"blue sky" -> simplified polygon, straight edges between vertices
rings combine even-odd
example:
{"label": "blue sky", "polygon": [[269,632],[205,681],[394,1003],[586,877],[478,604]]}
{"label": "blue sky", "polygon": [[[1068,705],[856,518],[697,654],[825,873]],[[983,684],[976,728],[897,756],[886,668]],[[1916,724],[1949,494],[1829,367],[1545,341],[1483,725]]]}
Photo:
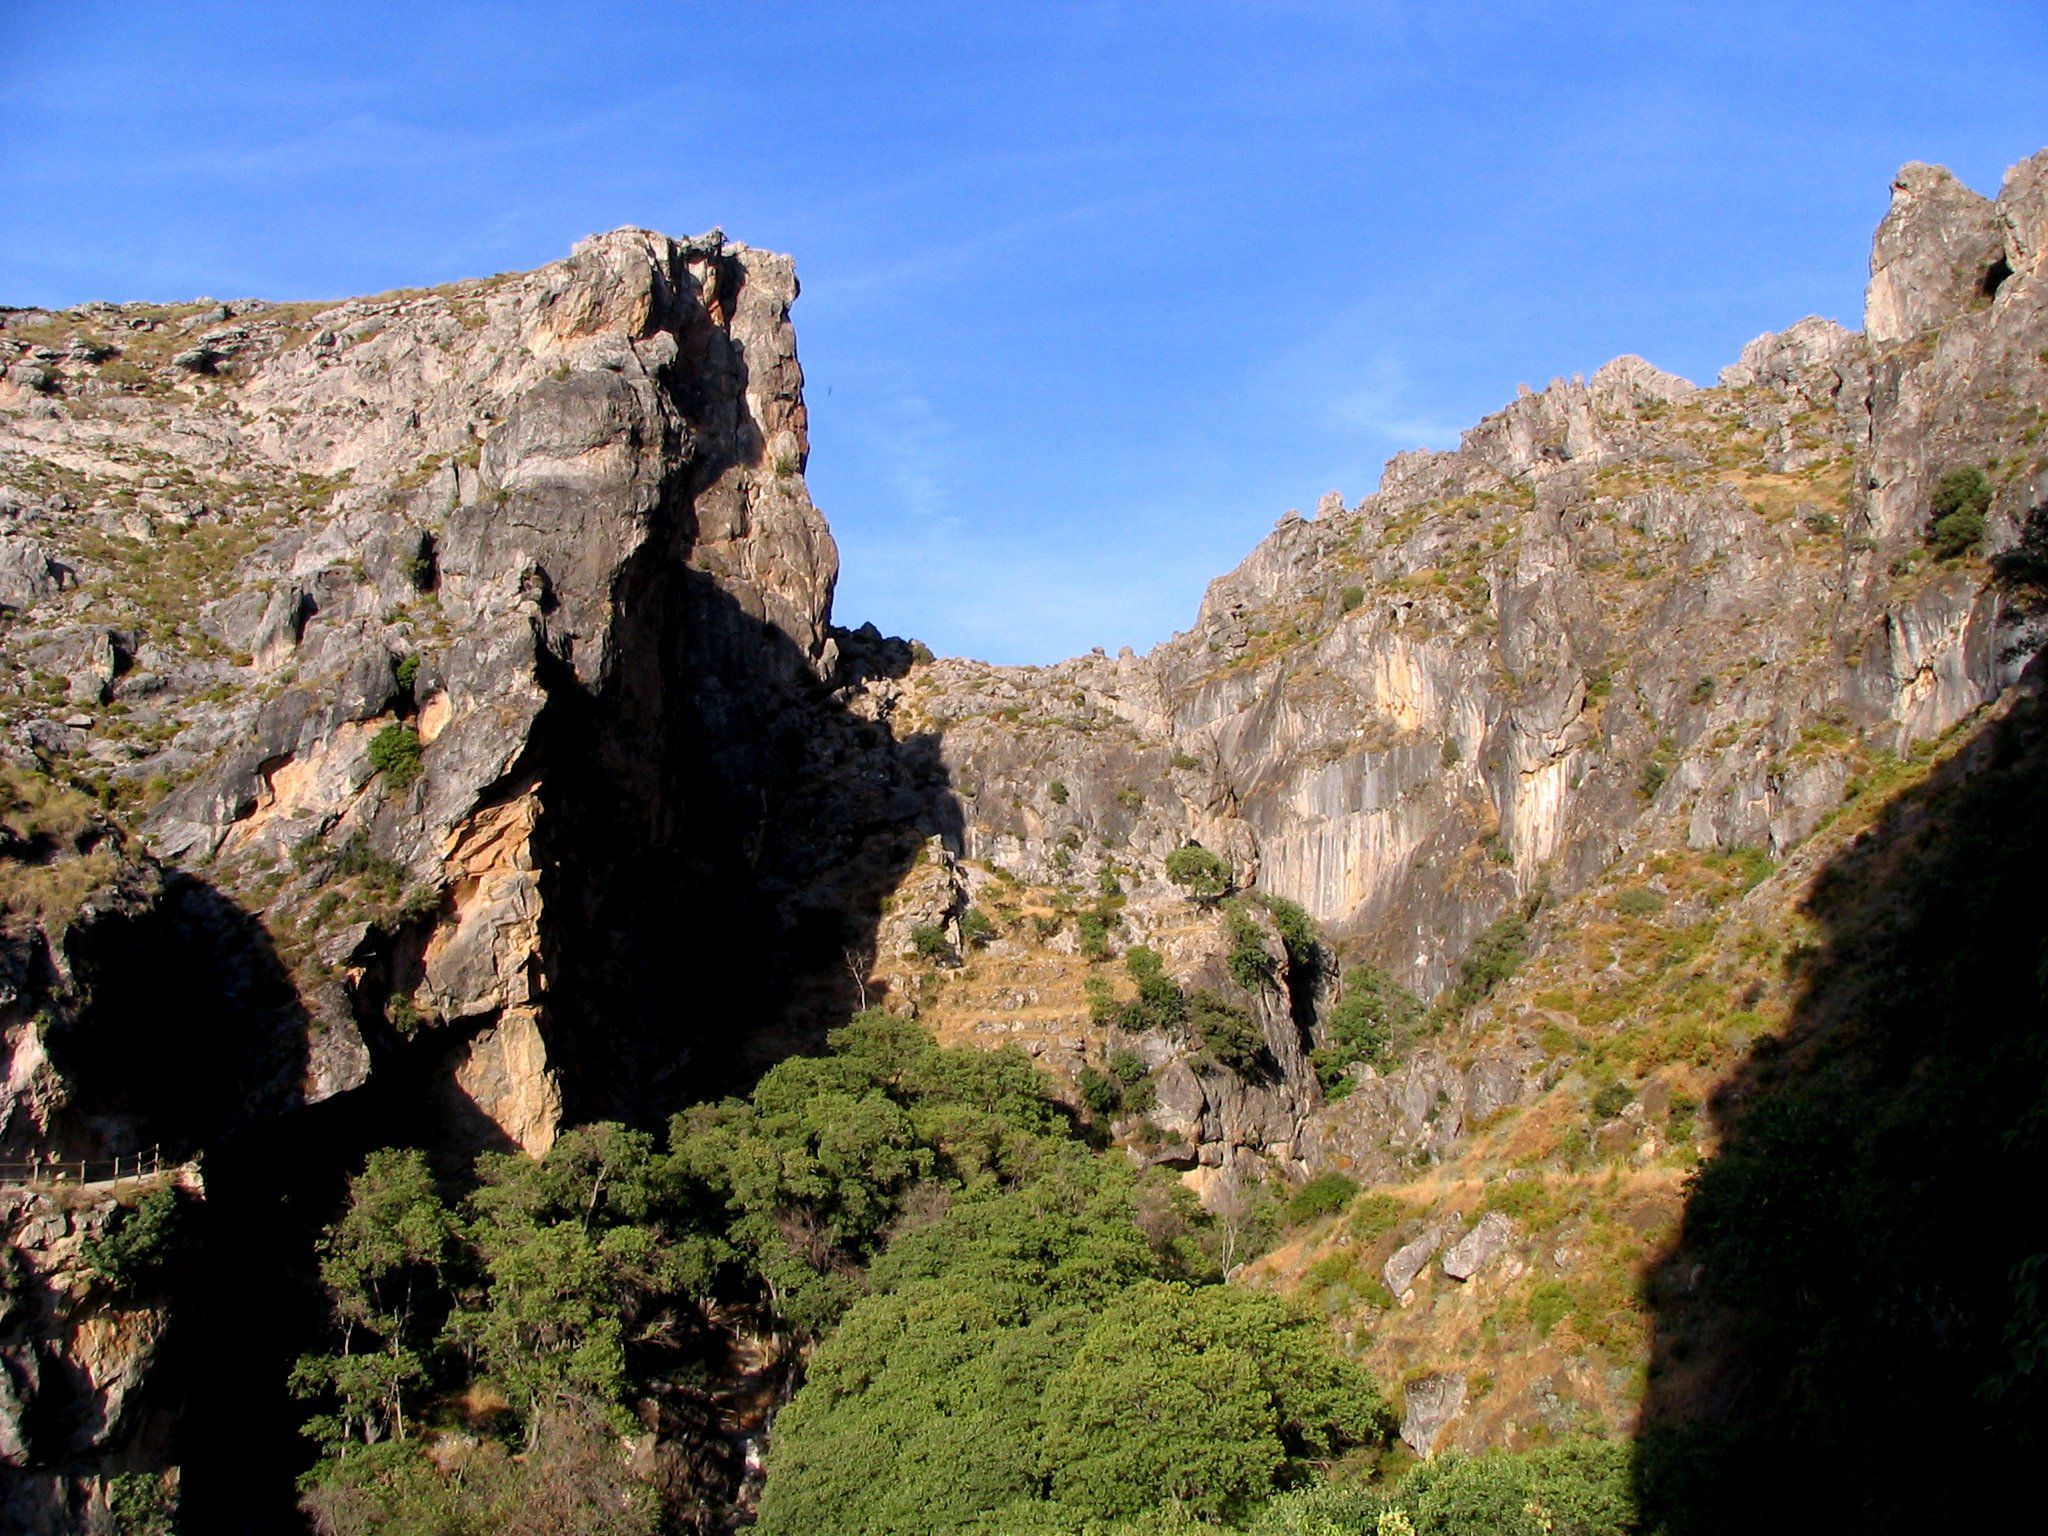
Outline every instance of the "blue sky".
{"label": "blue sky", "polygon": [[588,232],[625,224],[728,236],[795,254],[805,290],[796,312],[813,413],[812,487],[843,548],[839,618],[922,637],[939,650],[1018,662],[1159,640],[1191,620],[1202,589],[1289,508],[1369,492],[1392,451],[1440,445],[1514,392],[1629,352],[1707,380],[1751,337],[1817,311],[1858,325],[1869,236],[1903,160],[1941,161],[1982,191],[2048,138],[2048,6],[2036,2],[1659,4],[823,4],[229,4],[0,0],[8,85],[0,100],[0,303],[64,304],[92,298],[340,296],[542,264]]}

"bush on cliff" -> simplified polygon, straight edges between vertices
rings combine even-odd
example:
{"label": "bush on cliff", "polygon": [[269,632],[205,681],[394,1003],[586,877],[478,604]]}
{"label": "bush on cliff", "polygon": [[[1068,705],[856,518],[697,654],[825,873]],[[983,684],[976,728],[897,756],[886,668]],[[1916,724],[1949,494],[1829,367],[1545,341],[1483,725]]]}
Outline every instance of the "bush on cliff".
{"label": "bush on cliff", "polygon": [[1927,541],[1934,554],[1941,559],[1956,558],[1974,548],[1982,539],[1992,497],[1991,487],[1983,471],[1974,467],[1949,472],[1939,481],[1930,501]]}
{"label": "bush on cliff", "polygon": [[422,744],[417,731],[403,724],[393,723],[385,726],[369,743],[368,758],[371,766],[393,789],[404,789],[418,779],[423,771]]}
{"label": "bush on cliff", "polygon": [[1218,900],[1231,889],[1232,869],[1224,859],[1197,843],[1190,843],[1172,851],[1165,860],[1164,871],[1169,882],[1185,890],[1191,899],[1204,904]]}
{"label": "bush on cliff", "polygon": [[80,1253],[88,1268],[115,1290],[126,1293],[144,1291],[163,1282],[176,1258],[181,1233],[183,1212],[179,1193],[174,1186],[161,1185],[146,1192],[133,1207],[116,1206],[98,1235],[85,1240]]}
{"label": "bush on cliff", "polygon": [[1325,1091],[1332,1099],[1344,1096],[1354,1083],[1350,1068],[1359,1063],[1383,1070],[1391,1064],[1398,1049],[1416,1033],[1425,1013],[1416,995],[1373,966],[1355,968],[1345,976],[1343,994],[1330,1010],[1326,1022],[1329,1041],[1312,1053],[1312,1060]]}

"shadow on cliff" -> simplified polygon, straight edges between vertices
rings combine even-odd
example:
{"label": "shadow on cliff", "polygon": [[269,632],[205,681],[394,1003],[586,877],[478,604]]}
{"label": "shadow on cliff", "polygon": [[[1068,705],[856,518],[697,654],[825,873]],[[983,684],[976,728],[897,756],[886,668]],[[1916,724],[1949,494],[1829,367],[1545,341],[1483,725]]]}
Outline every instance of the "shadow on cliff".
{"label": "shadow on cliff", "polygon": [[[70,957],[89,1000],[51,1036],[52,1059],[72,1087],[72,1108],[59,1116],[44,1150],[95,1159],[157,1148],[168,1163],[202,1156],[206,1199],[185,1205],[176,1260],[161,1278],[171,1315],[158,1359],[144,1371],[105,1446],[92,1447],[101,1384],[63,1379],[61,1349],[50,1351],[38,1391],[47,1425],[35,1459],[61,1472],[181,1464],[186,1528],[228,1532],[293,1530],[291,1471],[305,1459],[283,1383],[298,1342],[315,1325],[313,1236],[338,1197],[341,1150],[365,1145],[364,1106],[341,1100],[305,1105],[311,1022],[293,978],[262,923],[213,885],[187,872],[169,871],[163,898],[144,919],[82,933]],[[52,1529],[73,1529],[69,1516],[51,1507]]]}
{"label": "shadow on cliff", "polygon": [[856,678],[901,676],[911,662],[906,643],[838,631],[839,666],[822,681],[803,650],[698,569],[677,570],[687,549],[650,550],[627,568],[620,585],[619,667],[595,694],[557,674],[541,747],[547,767],[543,898],[562,918],[551,926],[549,1051],[562,1076],[565,1122],[612,1118],[655,1124],[687,1104],[745,1087],[781,1056],[812,1049],[858,1005],[849,956],[871,955],[883,906],[930,837],[960,846],[961,817],[933,736],[904,737],[848,708],[839,686]]}
{"label": "shadow on cliff", "polygon": [[1711,1102],[1722,1146],[1694,1179],[1678,1242],[1647,1282],[1656,1333],[1636,1465],[1639,1489],[1659,1528],[1679,1536],[1744,1528],[1889,1531],[1977,1528],[1971,1516],[2031,1484],[2048,1432],[2048,1240],[2038,1216],[2048,1162],[2048,714],[2037,693],[2023,696],[1819,873],[1806,908],[1816,939],[1790,956],[1796,1012],[1783,1036],[1762,1041]]}

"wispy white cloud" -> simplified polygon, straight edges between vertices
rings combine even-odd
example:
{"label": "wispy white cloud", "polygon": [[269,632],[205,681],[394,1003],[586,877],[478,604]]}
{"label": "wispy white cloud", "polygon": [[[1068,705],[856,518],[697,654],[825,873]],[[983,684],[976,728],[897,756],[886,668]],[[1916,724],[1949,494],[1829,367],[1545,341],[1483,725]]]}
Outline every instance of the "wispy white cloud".
{"label": "wispy white cloud", "polygon": [[1340,367],[1331,370],[1348,375],[1331,381],[1326,392],[1313,405],[1333,430],[1353,432],[1402,447],[1448,448],[1456,443],[1461,426],[1446,413],[1432,411],[1424,390],[1400,351],[1391,345],[1382,345],[1347,370]]}

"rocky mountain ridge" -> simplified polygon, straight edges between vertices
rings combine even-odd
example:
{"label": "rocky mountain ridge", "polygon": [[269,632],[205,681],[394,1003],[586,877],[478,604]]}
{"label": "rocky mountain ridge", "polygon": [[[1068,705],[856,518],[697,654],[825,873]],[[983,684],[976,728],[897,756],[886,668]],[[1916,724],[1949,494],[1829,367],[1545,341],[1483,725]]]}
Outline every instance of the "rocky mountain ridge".
{"label": "rocky mountain ridge", "polygon": [[[1086,890],[1106,875],[1133,885],[1134,901],[1180,909],[1162,871],[1167,853],[1192,839],[1228,857],[1240,885],[1299,903],[1347,960],[1370,961],[1430,997],[1445,990],[1479,935],[1504,914],[1577,892],[1664,845],[1782,857],[1834,814],[1855,786],[1860,754],[1902,756],[1968,718],[2021,676],[2031,633],[1986,577],[1983,557],[2010,543],[2048,490],[2040,441],[2048,402],[2038,207],[2048,159],[2016,166],[1995,204],[1928,166],[1907,167],[1874,245],[1868,333],[1813,318],[1751,344],[1713,387],[1697,388],[1632,357],[1519,399],[1466,434],[1458,450],[1396,457],[1376,494],[1349,508],[1331,495],[1311,520],[1290,513],[1239,569],[1212,582],[1195,627],[1151,652],[1017,669],[946,660],[884,685],[896,716],[935,731],[963,814],[966,858],[1045,887]],[[1370,1125],[1323,1124],[1312,1135],[1322,1147],[1433,1143],[1518,1097],[1542,1070],[1526,1043],[1456,1071],[1418,1061],[1411,1087],[1376,1086],[1332,1112]],[[1944,473],[1985,466],[1995,492],[1982,544],[1968,559],[1938,560],[1926,550],[1927,505]],[[1392,1106],[1387,1096],[1456,1106],[1445,1129]],[[1302,1122],[1248,1144],[1294,1156]]]}
{"label": "rocky mountain ridge", "polygon": [[[1907,167],[1876,240],[1864,333],[1814,319],[1758,341],[1704,390],[1630,357],[1517,399],[1446,452],[1400,455],[1373,496],[1287,517],[1238,569],[1212,583],[1194,627],[1150,653],[998,669],[831,625],[836,550],[801,478],[808,444],[788,260],[725,242],[615,230],[540,271],[332,305],[238,303],[7,312],[0,330],[0,715],[12,774],[0,1155],[210,1154],[222,1203],[279,1124],[394,1138],[538,1151],[579,1120],[659,1118],[874,1001],[915,1013],[943,1039],[1023,1044],[1085,1103],[1086,1073],[1133,1077],[1106,1128],[1225,1208],[1274,1176],[1345,1172],[1405,1203],[1366,1243],[1395,1311],[1444,1247],[1479,1287],[1539,1268],[1478,1211],[1502,1144],[1595,1091],[1586,1057],[1633,1016],[1526,985],[1439,1006],[1435,1032],[1332,1083],[1315,1066],[1352,966],[1455,1001],[1471,954],[1507,920],[1566,971],[1564,938],[1646,880],[1675,915],[1751,900],[1749,874],[1787,860],[2019,680],[2036,636],[1987,565],[2048,497],[2048,152],[2015,167],[1995,202],[1930,167]],[[21,1312],[2,1341],[13,1385],[0,1461],[41,1478],[10,1512],[33,1531],[105,1510],[114,1473],[173,1456],[175,1412],[81,1443],[37,1440],[38,1422],[124,1419],[98,1385],[145,1372],[145,1358],[59,1371],[71,1348]],[[1589,1414],[1618,1427],[1632,1348],[1619,1331],[1468,1412],[1471,1370],[1449,1371],[1442,1328],[1376,1323],[1361,1348],[1419,1380],[1417,1448],[1489,1442]],[[1588,1133],[1653,1188],[1639,1206],[1669,1220],[1678,1164],[1712,1144],[1669,1118],[1733,1045],[1717,1035],[1680,1078],[1628,1061],[1633,1098]],[[1948,557],[1927,547],[1930,500],[1956,469],[1985,474],[1982,534]],[[1142,948],[1185,1008],[1246,1025],[1235,1065],[1182,1013],[1145,1017]],[[1190,842],[1218,853],[1249,902],[1191,899],[1166,866]],[[1583,989],[1639,999],[1627,934]]]}

